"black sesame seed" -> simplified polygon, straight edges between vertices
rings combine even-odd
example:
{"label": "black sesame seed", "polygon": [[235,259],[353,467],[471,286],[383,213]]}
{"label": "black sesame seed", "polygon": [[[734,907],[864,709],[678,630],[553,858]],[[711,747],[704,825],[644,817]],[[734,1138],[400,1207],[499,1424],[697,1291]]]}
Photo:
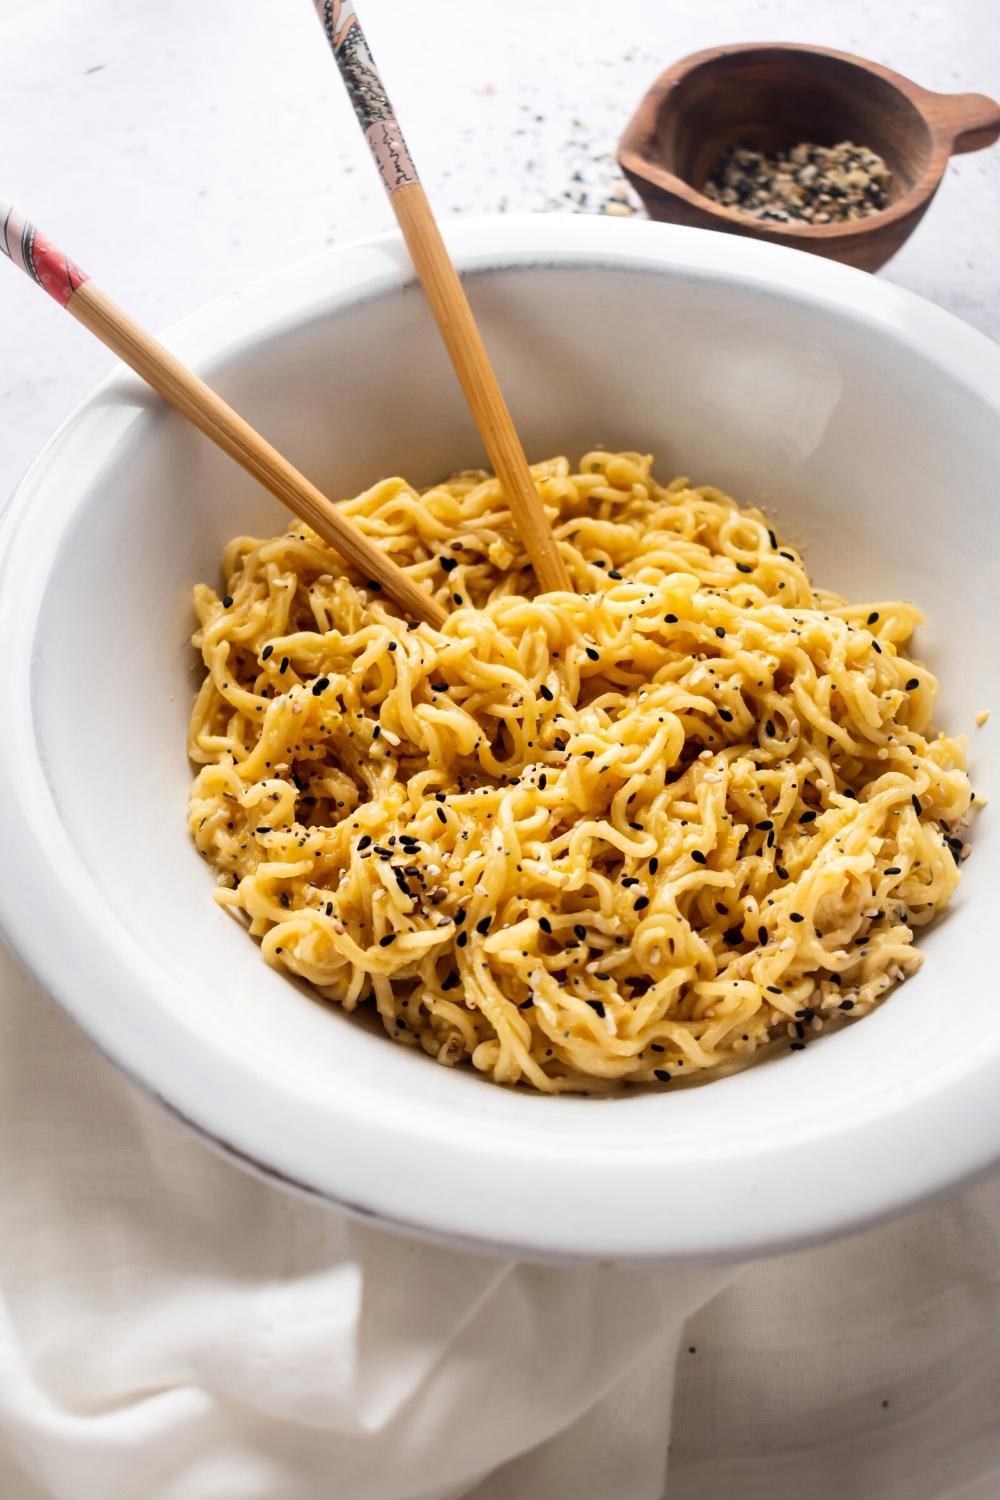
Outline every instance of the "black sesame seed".
{"label": "black sesame seed", "polygon": [[868,615],[866,623],[870,626],[878,621],[880,612],[874,611]]}
{"label": "black sesame seed", "polygon": [[395,941],[395,934],[389,933],[379,939],[379,946],[383,947],[387,947]]}
{"label": "black sesame seed", "polygon": [[795,1041],[790,1043],[790,1050],[794,1052],[804,1050],[806,1044],[802,1041]]}
{"label": "black sesame seed", "polygon": [[232,596],[226,595],[222,600],[223,607],[227,609],[231,607],[234,601]]}
{"label": "black sesame seed", "polygon": [[437,692],[443,692],[447,691],[448,685],[446,682],[435,682],[430,684],[432,691]]}
{"label": "black sesame seed", "polygon": [[357,846],[358,850],[363,850],[368,848],[372,843],[372,836],[365,834],[359,840]]}
{"label": "black sesame seed", "polygon": [[436,813],[438,818],[443,824],[447,822],[447,817],[443,808],[439,805],[436,809]]}
{"label": "black sesame seed", "polygon": [[762,946],[766,945],[768,941],[768,934],[767,929],[763,926],[759,926],[757,935],[759,944]]}
{"label": "black sesame seed", "polygon": [[911,797],[911,802],[915,812],[919,817],[922,813],[922,805],[918,797],[914,793]]}
{"label": "black sesame seed", "polygon": [[476,930],[479,934],[484,935],[488,933],[492,920],[492,916],[487,916],[476,922]]}
{"label": "black sesame seed", "polygon": [[439,559],[440,565],[445,572],[449,573],[457,567],[458,563],[458,559],[441,556]]}
{"label": "black sesame seed", "polygon": [[666,1050],[664,1045],[653,1041],[651,1044],[651,1050],[658,1053],[662,1053]]}
{"label": "black sesame seed", "polygon": [[659,1081],[665,1083],[669,1082],[671,1079],[671,1074],[666,1069],[653,1069],[654,1077]]}
{"label": "black sesame seed", "polygon": [[552,925],[550,920],[544,916],[539,919],[539,926],[542,932],[550,936],[552,932]]}
{"label": "black sesame seed", "polygon": [[279,667],[279,673],[282,674],[287,670],[289,663],[289,658],[285,655],[281,660]]}
{"label": "black sesame seed", "polygon": [[588,934],[587,929],[584,925],[579,923],[574,925],[573,931],[577,938],[582,941],[585,940]]}
{"label": "black sesame seed", "polygon": [[649,859],[648,866],[651,875],[656,875],[659,865],[658,857],[654,856]]}
{"label": "black sesame seed", "polygon": [[664,614],[664,621],[667,623],[677,623],[678,621],[676,614],[670,613]]}
{"label": "black sesame seed", "polygon": [[733,721],[733,713],[727,709],[719,707],[718,712],[718,716],[724,722],[729,723]]}
{"label": "black sesame seed", "polygon": [[701,865],[707,865],[707,857],[700,849],[695,849],[691,851],[691,858],[697,863]]}
{"label": "black sesame seed", "polygon": [[845,999],[839,1003],[838,1008],[843,1011],[849,1011],[854,1008],[855,1002],[849,999]]}
{"label": "black sesame seed", "polygon": [[905,688],[908,692],[918,688],[920,685],[919,678],[913,677],[906,681]]}
{"label": "black sesame seed", "polygon": [[795,923],[800,923],[804,921],[804,916],[797,912],[792,912],[790,915],[790,920]]}
{"label": "black sesame seed", "polygon": [[779,879],[786,881],[790,878],[789,873],[782,865],[775,865],[775,872]]}
{"label": "black sesame seed", "polygon": [[551,690],[544,684],[539,685],[539,695],[546,701],[552,702],[554,696]]}
{"label": "black sesame seed", "polygon": [[715,629],[715,634],[719,639],[725,638],[726,634],[725,628],[721,626],[717,626]]}
{"label": "black sesame seed", "polygon": [[621,580],[623,575],[617,570],[609,570],[607,576],[614,580]]}
{"label": "black sesame seed", "polygon": [[780,996],[782,993],[781,989],[776,986],[772,985],[768,985],[766,988],[768,992]]}
{"label": "black sesame seed", "polygon": [[799,816],[799,824],[805,824],[813,822],[816,820],[818,813],[814,810],[808,810]]}
{"label": "black sesame seed", "polygon": [[600,658],[600,653],[595,649],[591,647],[585,648],[585,653],[588,658],[593,661],[598,661]]}
{"label": "black sesame seed", "polygon": [[776,728],[772,719],[767,719],[765,726],[765,732],[770,737],[774,737],[776,734]]}
{"label": "black sesame seed", "polygon": [[633,910],[640,911],[649,906],[649,898],[643,895],[637,898],[633,905]]}
{"label": "black sesame seed", "polygon": [[768,536],[772,550],[778,550],[778,544],[776,536],[772,529],[768,529]]}
{"label": "black sesame seed", "polygon": [[260,660],[265,661],[269,659],[273,652],[273,644],[268,644],[263,649]]}
{"label": "black sesame seed", "polygon": [[752,570],[751,566],[746,564],[737,562],[736,567],[738,571],[744,574],[750,574]]}
{"label": "black sesame seed", "polygon": [[319,696],[329,685],[329,677],[320,677],[313,682],[312,691],[312,696]]}
{"label": "black sesame seed", "polygon": [[769,819],[765,819],[757,822],[754,826],[756,830],[763,831],[768,831],[773,829],[773,821]]}
{"label": "black sesame seed", "polygon": [[872,640],[872,646],[873,650],[878,654],[882,654],[882,650],[881,646],[877,640]]}
{"label": "black sesame seed", "polygon": [[462,948],[468,943],[468,932],[465,930],[461,930],[455,942],[457,947]]}

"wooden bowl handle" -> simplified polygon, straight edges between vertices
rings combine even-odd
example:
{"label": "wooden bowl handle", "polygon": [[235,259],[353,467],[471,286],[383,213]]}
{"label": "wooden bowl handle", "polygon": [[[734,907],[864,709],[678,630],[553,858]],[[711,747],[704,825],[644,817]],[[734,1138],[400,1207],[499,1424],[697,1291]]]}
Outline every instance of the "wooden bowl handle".
{"label": "wooden bowl handle", "polygon": [[957,154],[975,151],[994,144],[1000,137],[1000,104],[983,94],[968,93],[964,94],[932,94],[924,100],[925,113],[934,127],[951,138],[950,153]]}

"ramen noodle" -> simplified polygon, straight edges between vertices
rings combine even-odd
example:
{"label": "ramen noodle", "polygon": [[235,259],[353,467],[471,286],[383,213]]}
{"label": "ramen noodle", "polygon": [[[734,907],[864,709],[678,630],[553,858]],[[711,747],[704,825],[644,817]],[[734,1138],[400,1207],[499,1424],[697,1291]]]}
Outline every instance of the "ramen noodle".
{"label": "ramen noodle", "polygon": [[265,956],[349,1011],[374,1005],[389,1036],[451,1065],[466,1059],[495,1081],[553,1091],[604,1089],[619,1081],[658,1084],[731,1070],[765,1049],[803,1049],[830,1021],[862,1016],[921,961],[914,939],[955,891],[971,794],[961,743],[930,731],[936,679],[906,652],[919,612],[903,601],[851,603],[813,586],[798,551],[775,534],[762,514],[709,487],[657,483],[646,455],[591,451],[575,470],[561,457],[532,469],[576,591],[539,596],[495,478],[467,471],[421,494],[393,477],[343,505],[350,518],[452,612],[442,630],[400,619],[372,582],[353,575],[301,522],[272,539],[236,538],[223,554],[224,595],[201,584],[194,593],[204,677],[190,723],[192,837],[218,876],[217,900],[246,919]]}

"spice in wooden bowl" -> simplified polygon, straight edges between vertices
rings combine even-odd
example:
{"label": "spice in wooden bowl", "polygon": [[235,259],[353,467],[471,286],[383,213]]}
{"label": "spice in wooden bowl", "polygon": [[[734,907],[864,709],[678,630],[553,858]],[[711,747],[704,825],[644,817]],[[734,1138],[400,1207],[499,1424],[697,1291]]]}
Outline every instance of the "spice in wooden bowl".
{"label": "spice in wooden bowl", "polygon": [[767,155],[746,141],[727,147],[705,185],[704,193],[719,204],[755,219],[784,222],[801,221],[819,225],[860,219],[878,213],[887,206],[891,173],[883,158],[870,149],[845,141],[829,147],[803,141],[782,153]]}

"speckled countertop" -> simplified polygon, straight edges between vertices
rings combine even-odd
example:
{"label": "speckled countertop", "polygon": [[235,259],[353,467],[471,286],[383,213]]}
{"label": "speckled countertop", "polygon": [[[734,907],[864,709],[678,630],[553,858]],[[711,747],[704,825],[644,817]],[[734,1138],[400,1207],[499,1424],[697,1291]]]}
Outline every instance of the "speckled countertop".
{"label": "speckled countertop", "polygon": [[[0,0],[0,41],[6,84],[1,192],[34,218],[138,318],[155,330],[275,266],[392,226],[392,217],[306,0]],[[612,156],[617,136],[652,78],[667,64],[695,48],[730,41],[793,40],[858,51],[940,90],[1000,91],[1000,37],[995,0],[912,0],[890,7],[868,0],[543,0],[527,7],[500,7],[487,0],[439,0],[421,8],[402,0],[367,0],[363,19],[438,214],[597,209],[620,190]],[[3,335],[0,422],[0,492],[3,499],[53,428],[109,366],[110,356],[19,277],[0,276],[0,325]],[[924,224],[883,274],[942,304],[995,337],[1000,335],[1000,153],[999,149],[955,160]]]}

